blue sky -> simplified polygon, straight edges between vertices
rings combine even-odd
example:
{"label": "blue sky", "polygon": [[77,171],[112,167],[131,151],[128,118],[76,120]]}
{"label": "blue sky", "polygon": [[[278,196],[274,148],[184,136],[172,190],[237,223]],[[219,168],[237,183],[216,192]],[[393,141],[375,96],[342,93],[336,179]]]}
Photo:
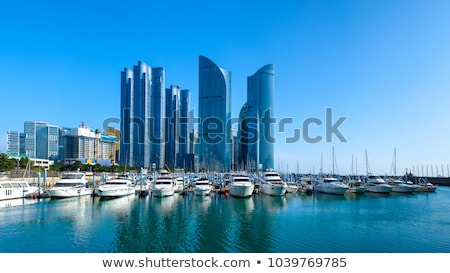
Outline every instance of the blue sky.
{"label": "blue sky", "polygon": [[[65,127],[77,127],[82,122],[94,128],[102,128],[103,121],[110,117],[119,117],[120,91],[120,72],[126,67],[131,67],[141,60],[154,67],[166,67],[166,86],[178,85],[191,90],[191,105],[197,113],[198,95],[198,55],[204,55],[223,68],[232,72],[232,114],[236,117],[246,97],[246,79],[264,65],[271,63],[275,66],[275,115],[277,119],[292,118],[293,124],[286,126],[285,131],[276,134],[276,164],[279,169],[307,172],[321,169],[332,171],[332,150],[334,146],[336,161],[335,170],[346,174],[357,166],[359,174],[366,171],[365,149],[368,155],[370,170],[375,173],[390,175],[394,148],[397,152],[397,173],[413,168],[436,173],[436,167],[447,176],[447,166],[450,162],[450,108],[450,1],[351,1],[298,0],[294,1],[143,1],[30,1],[3,1],[0,5],[0,95],[1,103],[0,152],[6,152],[6,131],[11,130],[23,131],[24,120],[38,120]],[[325,126],[310,125],[309,136],[324,136],[318,144],[307,143],[302,138],[294,144],[286,144],[286,140],[311,116],[325,122],[326,108],[332,108],[333,124],[341,117],[347,117],[338,128],[348,142],[342,142],[334,135],[331,142],[325,141]]]}

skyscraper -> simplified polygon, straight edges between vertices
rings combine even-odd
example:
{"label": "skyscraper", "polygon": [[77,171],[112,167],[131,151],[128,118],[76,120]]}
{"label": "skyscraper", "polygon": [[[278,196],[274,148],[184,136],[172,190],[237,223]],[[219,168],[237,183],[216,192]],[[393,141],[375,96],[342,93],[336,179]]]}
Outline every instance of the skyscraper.
{"label": "skyscraper", "polygon": [[170,169],[177,168],[183,168],[183,162],[185,155],[189,153],[189,130],[190,126],[189,122],[190,92],[186,89],[182,89],[178,86],[169,86],[171,87],[166,89],[166,116],[165,121],[166,127],[165,160]]}
{"label": "skyscraper", "polygon": [[199,56],[199,117],[200,121],[199,128],[199,164],[201,169],[219,171],[226,171],[230,170],[231,160],[231,125],[230,121],[231,117],[231,73],[225,69],[221,68],[204,56]]}
{"label": "skyscraper", "polygon": [[24,147],[25,152],[25,156],[32,158],[49,159],[56,159],[58,156],[58,151],[59,131],[58,126],[54,125],[49,125],[49,122],[29,121],[25,121],[24,124],[25,144]]}
{"label": "skyscraper", "polygon": [[146,63],[139,61],[138,64],[131,69],[125,68],[121,75],[121,117],[120,128],[121,132],[120,145],[120,164],[128,166],[138,166],[150,168],[154,162],[157,168],[162,167],[164,160],[164,96],[165,72],[164,68],[151,68]]}
{"label": "skyscraper", "polygon": [[7,131],[7,154],[15,156],[24,156],[25,154],[25,133],[22,133],[18,131]]}
{"label": "skyscraper", "polygon": [[263,169],[272,169],[274,166],[274,144],[275,144],[273,124],[273,103],[274,81],[274,69],[272,64],[268,64],[259,69],[256,73],[247,78],[247,102],[241,110],[240,117],[241,142],[240,163],[249,168],[255,169],[260,163]]}

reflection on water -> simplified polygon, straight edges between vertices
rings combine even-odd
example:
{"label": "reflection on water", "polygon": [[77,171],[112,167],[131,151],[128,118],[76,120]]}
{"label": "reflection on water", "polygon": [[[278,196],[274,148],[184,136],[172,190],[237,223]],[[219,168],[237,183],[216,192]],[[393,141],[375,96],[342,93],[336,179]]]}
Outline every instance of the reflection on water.
{"label": "reflection on water", "polygon": [[19,199],[1,200],[0,203],[0,209],[2,208],[6,208],[10,207],[28,205],[37,202],[37,200],[36,199],[22,198],[17,198]]}
{"label": "reflection on water", "polygon": [[[355,194],[337,195],[325,194],[273,196],[257,194],[249,198],[238,198],[216,195],[200,197],[191,194],[157,198],[150,196],[142,198],[133,195],[114,199],[99,200],[88,196],[84,197],[52,200],[13,200],[1,203],[0,212],[0,252],[67,252],[178,253],[234,253],[307,252],[450,252],[450,213],[447,209],[450,205],[450,189],[443,188],[433,194]],[[430,234],[425,230],[434,230]]]}

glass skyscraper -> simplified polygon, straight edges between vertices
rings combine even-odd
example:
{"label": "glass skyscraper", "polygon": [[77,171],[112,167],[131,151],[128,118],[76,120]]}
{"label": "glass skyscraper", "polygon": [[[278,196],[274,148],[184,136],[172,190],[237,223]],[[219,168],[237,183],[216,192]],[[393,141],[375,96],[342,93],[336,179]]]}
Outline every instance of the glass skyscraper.
{"label": "glass skyscraper", "polygon": [[25,154],[25,133],[22,133],[18,131],[7,131],[7,154],[15,156],[24,156]]}
{"label": "glass skyscraper", "polygon": [[171,87],[166,89],[166,117],[165,121],[166,127],[165,161],[168,167],[172,169],[175,168],[184,168],[183,160],[189,152],[189,118],[190,92],[186,89],[182,89],[178,86],[169,86]]}
{"label": "glass skyscraper", "polygon": [[121,73],[121,118],[120,127],[121,131],[120,144],[120,164],[127,166],[137,166],[149,168],[154,164],[158,168],[162,167],[164,162],[164,97],[165,73],[164,68],[152,68],[143,62],[139,61],[137,65],[132,69],[126,68]]}
{"label": "glass skyscraper", "polygon": [[256,169],[260,163],[263,169],[274,169],[274,146],[275,142],[274,135],[274,125],[272,120],[274,116],[273,109],[274,75],[274,68],[272,64],[268,64],[259,69],[256,73],[247,78],[247,103],[242,107],[240,115],[240,135],[241,145],[239,160],[246,168]]}
{"label": "glass skyscraper", "polygon": [[25,121],[24,124],[25,144],[24,147],[25,152],[25,156],[32,158],[47,159],[56,159],[58,155],[59,131],[58,126],[50,125],[46,122],[32,121]]}
{"label": "glass skyscraper", "polygon": [[230,121],[231,117],[231,73],[225,69],[221,68],[204,56],[199,56],[199,117],[200,121],[199,128],[199,165],[200,169],[215,171],[229,171],[231,166],[231,125]]}

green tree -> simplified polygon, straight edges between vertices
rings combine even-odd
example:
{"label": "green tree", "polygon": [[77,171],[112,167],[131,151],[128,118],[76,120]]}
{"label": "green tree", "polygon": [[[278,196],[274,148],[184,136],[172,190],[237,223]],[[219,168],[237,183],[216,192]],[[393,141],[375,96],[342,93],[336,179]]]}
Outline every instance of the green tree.
{"label": "green tree", "polygon": [[22,157],[21,159],[20,157],[19,163],[19,167],[22,169],[26,169],[28,164],[29,164],[29,158],[27,157]]}
{"label": "green tree", "polygon": [[13,159],[9,158],[6,154],[2,153],[1,155],[0,153],[0,171],[9,171],[13,169],[16,165],[16,163],[15,159]]}

